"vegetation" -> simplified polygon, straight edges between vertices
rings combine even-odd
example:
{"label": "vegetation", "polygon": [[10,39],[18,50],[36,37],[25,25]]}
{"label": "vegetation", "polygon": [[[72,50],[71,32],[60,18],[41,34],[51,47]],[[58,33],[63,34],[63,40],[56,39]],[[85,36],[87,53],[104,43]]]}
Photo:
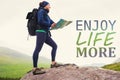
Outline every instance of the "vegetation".
{"label": "vegetation", "polygon": [[[31,57],[18,52],[7,48],[1,48],[0,46],[0,80],[20,80],[20,78],[26,74],[26,73],[32,69],[32,62]],[[102,68],[113,70],[118,71],[120,71],[120,62],[118,63],[116,63],[103,66]],[[49,68],[50,67],[49,64],[49,60],[45,58],[40,58],[43,59],[39,61],[42,63],[39,63],[39,67]],[[41,61],[45,61],[46,62],[41,62]]]}
{"label": "vegetation", "polygon": [[[26,73],[32,69],[32,61],[31,57],[18,52],[7,48],[1,48],[0,46],[0,80],[20,80],[20,78],[26,74]],[[47,67],[49,67],[49,63],[48,62],[44,63],[46,62],[41,62],[40,64],[39,62],[39,67],[49,68]],[[45,61],[45,57],[44,60],[41,61]]]}
{"label": "vegetation", "polygon": [[118,71],[120,71],[120,62],[116,63],[115,63],[103,66],[102,68],[107,69]]}
{"label": "vegetation", "polygon": [[[31,64],[27,64],[23,63],[25,64],[0,64],[0,80],[8,80],[6,79],[11,80],[9,79],[14,80],[19,80],[19,78],[20,78],[25,74],[32,69],[32,65]],[[47,67],[49,67],[48,64],[40,64],[43,65],[39,67],[49,68]],[[5,79],[2,79],[3,78]]]}

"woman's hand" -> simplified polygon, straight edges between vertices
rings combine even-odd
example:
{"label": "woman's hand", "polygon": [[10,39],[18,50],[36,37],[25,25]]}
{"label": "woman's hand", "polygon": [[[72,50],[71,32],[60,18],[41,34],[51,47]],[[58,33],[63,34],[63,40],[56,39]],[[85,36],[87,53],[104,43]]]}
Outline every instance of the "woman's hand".
{"label": "woman's hand", "polygon": [[51,26],[51,28],[54,28],[56,25],[56,23],[53,23]]}

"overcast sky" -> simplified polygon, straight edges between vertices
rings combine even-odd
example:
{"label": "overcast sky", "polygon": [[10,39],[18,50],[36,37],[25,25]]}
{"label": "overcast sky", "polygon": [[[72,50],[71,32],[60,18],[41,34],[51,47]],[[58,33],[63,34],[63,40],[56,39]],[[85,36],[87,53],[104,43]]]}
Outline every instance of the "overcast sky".
{"label": "overcast sky", "polygon": [[[86,65],[86,63],[91,64],[98,63],[98,60],[100,60],[99,64],[100,63],[108,63],[112,62],[117,59],[120,55],[119,52],[120,48],[119,43],[120,45],[119,39],[120,41],[120,27],[119,29],[120,21],[120,11],[119,6],[120,0],[46,0],[50,2],[51,6],[51,10],[49,14],[54,21],[56,22],[61,18],[68,19],[66,20],[71,20],[74,22],[69,26],[68,26],[62,30],[54,31],[52,31],[52,36],[58,45],[57,58],[58,61],[61,62],[67,62],[76,63],[80,65]],[[28,33],[27,32],[26,24],[27,20],[25,19],[27,14],[27,12],[31,11],[34,7],[38,7],[38,5],[41,0],[0,0],[0,23],[0,45],[3,46],[11,48],[27,54],[32,56],[32,53],[34,49],[35,45],[35,37],[29,37],[29,40],[27,40]],[[76,58],[76,42],[78,34],[75,29],[76,25],[75,26],[75,22],[77,19],[86,20],[97,20],[95,19],[102,20],[117,20],[117,25],[116,23],[115,31],[117,32],[115,36],[114,44],[117,48],[116,52],[117,56],[117,57],[112,59],[110,58],[101,59],[99,58],[86,58],[88,59],[82,58]],[[41,56],[46,56],[44,57],[50,58],[50,52],[51,48],[50,47],[45,45],[41,52]],[[83,35],[87,37],[89,36],[87,33]]]}

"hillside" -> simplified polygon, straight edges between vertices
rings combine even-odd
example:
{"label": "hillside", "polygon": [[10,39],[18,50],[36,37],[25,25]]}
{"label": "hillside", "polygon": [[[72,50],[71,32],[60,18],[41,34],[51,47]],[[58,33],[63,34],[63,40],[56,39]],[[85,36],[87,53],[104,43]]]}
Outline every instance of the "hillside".
{"label": "hillside", "polygon": [[28,56],[19,52],[8,48],[0,47],[0,64],[10,63],[10,64],[14,63],[18,63],[25,62],[29,63],[31,60],[30,56]]}
{"label": "hillside", "polygon": [[[11,80],[20,80],[18,79],[22,76],[28,71],[32,69],[32,57],[19,52],[8,48],[0,47],[0,80],[8,80],[6,79]],[[40,59],[40,63],[39,61],[40,67],[43,67],[48,68],[49,66],[49,64],[48,64],[50,60],[43,57],[38,58]]]}
{"label": "hillside", "polygon": [[[0,47],[0,64],[4,63],[2,64],[4,64],[9,62],[10,64],[15,63],[32,63],[32,57],[27,55],[23,53],[21,53],[17,51],[7,48],[3,47]],[[45,62],[46,63],[50,61],[49,59],[42,57],[40,57],[39,60],[41,62]]]}
{"label": "hillside", "polygon": [[107,69],[118,71],[120,71],[120,62],[117,63],[109,64],[102,67],[102,68]]}

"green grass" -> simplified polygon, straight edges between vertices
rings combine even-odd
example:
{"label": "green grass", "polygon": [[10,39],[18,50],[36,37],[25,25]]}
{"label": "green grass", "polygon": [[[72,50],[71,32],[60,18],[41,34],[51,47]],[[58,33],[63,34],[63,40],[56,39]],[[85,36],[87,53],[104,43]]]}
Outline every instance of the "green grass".
{"label": "green grass", "polygon": [[[11,49],[7,48],[0,47],[0,80],[20,80],[20,78],[26,74],[26,73],[32,69],[32,57],[29,56],[24,54]],[[39,67],[43,67],[46,68],[50,67],[49,64],[48,60],[45,58],[39,58],[43,60],[40,60],[41,64],[40,62],[39,65]],[[45,62],[41,62],[42,61],[47,61]]]}
{"label": "green grass", "polygon": [[120,71],[120,62],[116,63],[115,63],[103,66],[102,68],[111,70]]}
{"label": "green grass", "polygon": [[[32,65],[31,64],[25,64],[25,63],[24,64],[0,64],[0,78],[4,78],[4,80],[10,79],[13,80],[14,78],[15,80],[19,80],[19,78],[20,78],[23,76],[30,70],[32,69]],[[44,68],[48,68],[49,67],[49,64],[42,64],[42,62],[39,67],[44,67]],[[0,79],[1,80],[1,79]],[[3,79],[2,80],[3,80]]]}
{"label": "green grass", "polygon": [[0,80],[20,80],[20,78],[13,78],[15,79],[11,78],[0,78]]}

